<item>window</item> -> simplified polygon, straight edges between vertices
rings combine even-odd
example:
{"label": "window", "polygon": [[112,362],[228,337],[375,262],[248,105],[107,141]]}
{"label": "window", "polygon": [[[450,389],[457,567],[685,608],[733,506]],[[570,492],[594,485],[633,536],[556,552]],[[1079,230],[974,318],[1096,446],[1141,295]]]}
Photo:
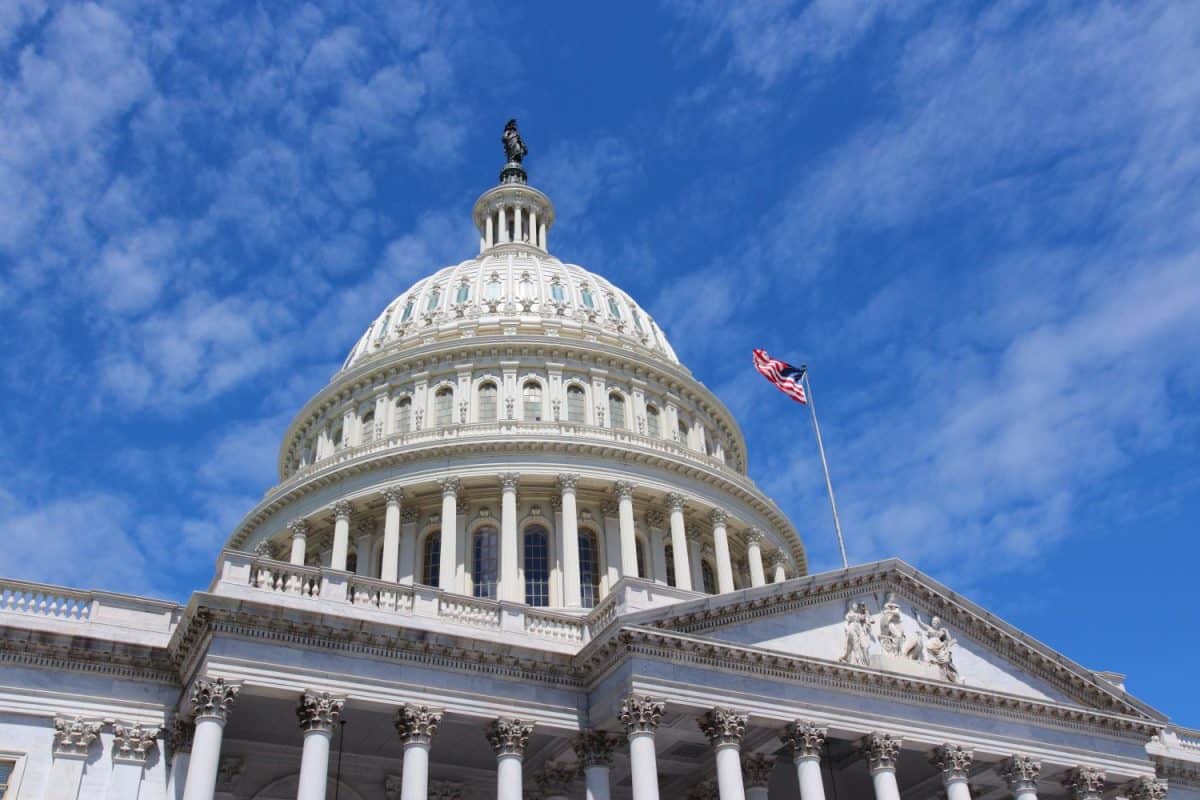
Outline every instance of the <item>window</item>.
{"label": "window", "polygon": [[580,580],[582,608],[592,608],[598,603],[600,582],[598,556],[599,550],[595,533],[587,530],[581,530],[578,537]]}
{"label": "window", "polygon": [[585,390],[577,385],[573,384],[567,387],[567,418],[569,422],[581,424],[585,423]]}
{"label": "window", "polygon": [[411,421],[412,402],[410,397],[403,397],[398,400],[396,404],[395,431],[399,433],[406,433],[410,431]]}
{"label": "window", "polygon": [[621,319],[621,313],[620,308],[615,298],[609,295],[608,300],[608,306],[610,314],[613,319]]}
{"label": "window", "polygon": [[427,586],[438,587],[440,578],[440,531],[432,531],[425,539],[422,561],[422,568],[421,583]]}
{"label": "window", "polygon": [[440,301],[440,288],[435,287],[431,292],[428,298],[427,307],[427,312],[432,312],[438,309]]}
{"label": "window", "polygon": [[391,314],[389,313],[384,316],[382,323],[378,329],[376,337],[377,341],[381,340],[386,336]]}
{"label": "window", "polygon": [[624,398],[619,394],[615,392],[609,394],[609,410],[610,427],[617,429],[626,429],[625,410],[625,405]]}
{"label": "window", "polygon": [[498,408],[497,402],[498,392],[496,384],[490,381],[480,384],[479,391],[479,401],[478,414],[480,422],[493,422],[497,420]]}
{"label": "window", "polygon": [[636,328],[639,333],[645,333],[644,327],[643,327],[640,315],[636,309],[630,310]]}
{"label": "window", "polygon": [[643,542],[639,539],[635,539],[635,554],[638,573],[638,576],[644,578],[648,576]]}
{"label": "window", "polygon": [[595,305],[593,296],[589,289],[585,286],[580,289],[580,295],[584,306],[589,309],[594,309]]}
{"label": "window", "polygon": [[665,548],[665,555],[666,581],[669,586],[676,587],[676,579],[674,561],[674,551],[673,546],[668,544]]}
{"label": "window", "polygon": [[495,599],[497,590],[498,562],[498,535],[495,527],[487,526],[478,529],[474,534],[473,539],[472,557],[473,569],[472,579],[474,596]]}
{"label": "window", "polygon": [[402,314],[401,323],[405,323],[410,320],[414,307],[414,302],[411,298],[407,303]]}
{"label": "window", "polygon": [[457,290],[455,301],[460,304],[468,302],[470,291],[469,284],[464,282],[460,284]]}
{"label": "window", "polygon": [[0,760],[0,800],[8,796],[8,792],[16,763],[11,760]]}
{"label": "window", "polygon": [[533,606],[547,606],[549,602],[549,553],[548,546],[549,538],[547,530],[543,526],[535,525],[525,529],[524,540],[525,602]]}
{"label": "window", "polygon": [[542,418],[542,388],[540,384],[534,381],[528,381],[523,386],[522,392],[523,400],[523,418],[527,421],[540,421]]}
{"label": "window", "polygon": [[361,417],[361,442],[366,443],[372,441],[375,437],[375,414],[373,410],[369,410]]}
{"label": "window", "polygon": [[563,285],[558,283],[552,283],[550,289],[552,298],[557,303],[561,303],[565,302],[565,291]]}
{"label": "window", "polygon": [[500,281],[497,277],[493,277],[486,286],[485,291],[485,297],[489,300],[499,300],[502,294],[502,285]]}
{"label": "window", "polygon": [[648,436],[656,438],[661,437],[659,411],[655,406],[651,405],[647,407],[647,432]]}
{"label": "window", "polygon": [[435,411],[436,425],[439,427],[445,427],[451,425],[453,421],[453,390],[448,387],[444,387],[436,392],[435,399]]}
{"label": "window", "polygon": [[683,420],[679,420],[678,425],[678,433],[679,443],[684,446],[688,446],[689,436],[689,427]]}
{"label": "window", "polygon": [[711,594],[717,594],[717,585],[713,569],[710,563],[705,560],[701,560],[702,583],[704,592]]}
{"label": "window", "polygon": [[357,551],[352,551],[347,555],[346,566],[346,571],[353,573],[357,573],[358,563],[358,556]]}
{"label": "window", "polygon": [[343,438],[343,427],[341,421],[339,421],[333,426],[330,437],[332,444],[336,448],[341,446]]}
{"label": "window", "polygon": [[715,436],[708,434],[706,430],[705,441],[705,450],[707,455],[715,458],[717,450]]}

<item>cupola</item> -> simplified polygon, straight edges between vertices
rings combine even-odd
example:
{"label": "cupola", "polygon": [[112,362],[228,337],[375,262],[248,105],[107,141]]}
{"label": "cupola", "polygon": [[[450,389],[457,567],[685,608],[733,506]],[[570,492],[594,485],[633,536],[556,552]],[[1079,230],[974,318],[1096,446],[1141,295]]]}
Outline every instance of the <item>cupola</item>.
{"label": "cupola", "polygon": [[554,221],[554,208],[549,198],[542,192],[528,185],[523,160],[528,151],[519,133],[515,119],[508,122],[502,136],[506,162],[500,173],[500,183],[480,196],[473,208],[473,219],[480,235],[480,254],[499,248],[512,247],[531,248],[548,253],[547,234]]}

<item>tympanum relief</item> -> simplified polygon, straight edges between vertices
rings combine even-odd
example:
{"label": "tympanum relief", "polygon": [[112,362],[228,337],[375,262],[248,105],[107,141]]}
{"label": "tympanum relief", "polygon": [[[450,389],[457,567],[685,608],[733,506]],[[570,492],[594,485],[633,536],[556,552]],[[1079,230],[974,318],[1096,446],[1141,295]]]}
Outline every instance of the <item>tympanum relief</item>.
{"label": "tympanum relief", "polygon": [[838,661],[847,664],[877,668],[957,683],[960,677],[953,660],[954,639],[939,618],[934,616],[926,623],[914,609],[912,614],[917,630],[908,630],[894,593],[888,593],[878,613],[872,614],[865,599],[850,600],[844,619],[844,647]]}

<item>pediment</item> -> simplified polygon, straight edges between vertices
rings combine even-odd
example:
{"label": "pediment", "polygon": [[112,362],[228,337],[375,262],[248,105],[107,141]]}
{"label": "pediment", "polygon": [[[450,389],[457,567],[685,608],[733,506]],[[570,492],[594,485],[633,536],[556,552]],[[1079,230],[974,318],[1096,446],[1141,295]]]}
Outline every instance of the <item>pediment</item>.
{"label": "pediment", "polygon": [[1152,719],[1166,719],[1114,685],[955,594],[903,562],[893,560],[833,573],[803,577],[779,584],[683,603],[659,610],[656,618],[638,622],[736,645],[902,675],[909,678],[955,684],[965,688]]}

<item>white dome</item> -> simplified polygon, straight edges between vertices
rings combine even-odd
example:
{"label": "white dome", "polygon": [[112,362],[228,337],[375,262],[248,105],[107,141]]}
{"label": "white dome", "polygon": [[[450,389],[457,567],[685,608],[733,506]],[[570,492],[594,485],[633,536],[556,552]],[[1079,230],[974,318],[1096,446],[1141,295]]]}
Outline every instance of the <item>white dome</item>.
{"label": "white dome", "polygon": [[655,321],[626,293],[607,280],[576,265],[564,263],[537,248],[519,243],[490,248],[478,257],[441,270],[421,280],[390,302],[352,349],[342,368],[347,369],[374,357],[426,342],[431,337],[438,339],[502,332],[540,334],[603,342],[645,352],[678,365],[674,351]]}

